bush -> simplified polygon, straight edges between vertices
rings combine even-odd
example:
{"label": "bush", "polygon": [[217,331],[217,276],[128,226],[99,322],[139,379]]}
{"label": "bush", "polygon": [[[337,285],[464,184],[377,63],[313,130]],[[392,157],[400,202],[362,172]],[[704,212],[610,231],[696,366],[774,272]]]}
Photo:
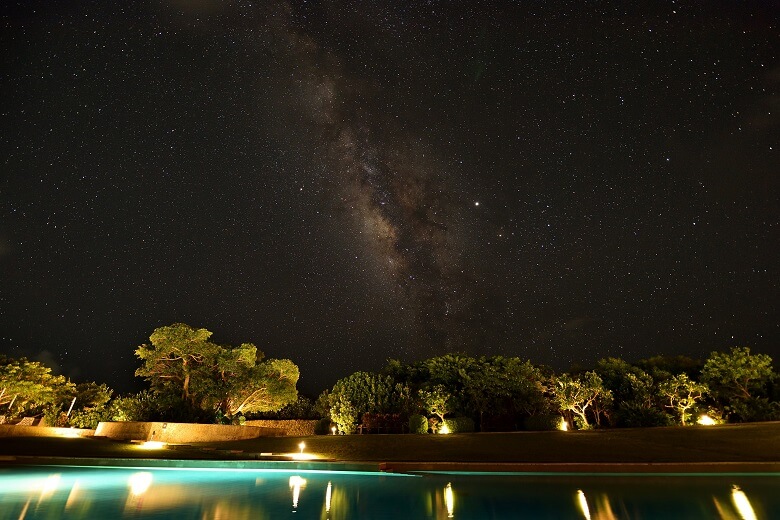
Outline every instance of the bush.
{"label": "bush", "polygon": [[657,408],[648,408],[631,402],[622,404],[617,414],[616,421],[616,425],[620,427],[655,427],[672,425],[674,421],[669,414]]}
{"label": "bush", "polygon": [[524,421],[524,429],[530,431],[551,431],[558,430],[561,424],[562,418],[560,415],[539,415],[527,417]]}
{"label": "bush", "polygon": [[[444,420],[444,425],[449,429],[450,433],[466,433],[475,431],[475,425],[473,420],[469,417],[457,417],[455,418],[449,418]],[[438,429],[441,430],[441,427]]]}
{"label": "bush", "polygon": [[324,418],[319,420],[314,429],[314,435],[327,435],[331,433],[331,422],[329,418]]}
{"label": "bush", "polygon": [[410,416],[409,421],[409,429],[410,433],[415,434],[424,434],[428,432],[428,422],[425,416],[419,414],[415,414]]}

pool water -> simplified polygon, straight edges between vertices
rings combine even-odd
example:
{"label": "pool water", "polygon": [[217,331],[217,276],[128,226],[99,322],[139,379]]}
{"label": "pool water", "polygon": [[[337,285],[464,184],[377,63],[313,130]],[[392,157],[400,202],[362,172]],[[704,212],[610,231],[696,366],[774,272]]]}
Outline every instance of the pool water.
{"label": "pool water", "polygon": [[780,518],[780,475],[690,476],[636,476],[427,473],[406,475],[375,473],[269,470],[35,467],[22,469],[10,468],[0,469],[0,520],[157,518],[162,519],[332,519],[498,519],[515,518],[586,519],[759,519]]}

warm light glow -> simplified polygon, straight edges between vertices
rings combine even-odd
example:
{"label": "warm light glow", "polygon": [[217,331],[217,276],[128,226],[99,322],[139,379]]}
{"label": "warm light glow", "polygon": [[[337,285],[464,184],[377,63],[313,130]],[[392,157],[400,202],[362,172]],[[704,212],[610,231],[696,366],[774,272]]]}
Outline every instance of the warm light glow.
{"label": "warm light glow", "polygon": [[39,500],[39,502],[50,497],[57,489],[59,485],[61,476],[58,474],[53,474],[48,476],[41,486],[41,490]]}
{"label": "warm light glow", "polygon": [[305,443],[304,442],[300,442],[298,446],[300,448],[300,452],[302,455],[305,447]]}
{"label": "warm light glow", "polygon": [[78,479],[72,486],[65,504],[65,508],[66,510],[70,509],[76,505],[79,499],[80,489],[80,482]]}
{"label": "warm light glow", "polygon": [[568,431],[568,424],[566,420],[562,418],[561,419],[558,429],[561,431]]}
{"label": "warm light glow", "polygon": [[326,512],[330,512],[331,505],[332,491],[332,483],[329,481],[327,485],[325,501],[325,504]]}
{"label": "warm light glow", "polygon": [[591,516],[585,495],[582,490],[577,490],[577,498],[578,504],[583,515],[586,520],[591,520]]}
{"label": "warm light glow", "polygon": [[293,507],[297,508],[298,503],[301,489],[305,488],[307,481],[301,477],[296,475],[297,476],[291,476],[289,480],[289,486],[293,491]]}
{"label": "warm light glow", "polygon": [[700,425],[714,425],[718,423],[712,418],[707,415],[703,415],[698,418],[697,423]]}
{"label": "warm light glow", "polygon": [[454,518],[454,497],[452,488],[451,483],[448,483],[444,490],[444,494],[446,509],[447,507],[448,518]]}
{"label": "warm light glow", "polygon": [[438,430],[439,435],[440,434],[449,434],[452,432],[444,421]]}
{"label": "warm light glow", "polygon": [[165,447],[166,443],[158,441],[148,441],[141,443],[139,446],[140,449],[146,449],[150,450],[157,449],[161,449]]}
{"label": "warm light glow", "polygon": [[333,435],[336,435],[336,430],[337,430],[336,426],[332,426],[331,429]]}
{"label": "warm light glow", "polygon": [[132,495],[139,496],[145,493],[149,488],[153,479],[152,474],[148,472],[138,472],[131,475],[128,482]]}
{"label": "warm light glow", "polygon": [[318,456],[310,453],[299,453],[295,452],[297,453],[293,453],[283,454],[294,460],[314,460],[319,458]]}
{"label": "warm light glow", "polygon": [[757,518],[753,509],[746,495],[736,484],[732,489],[732,500],[738,512],[743,520],[756,520]]}
{"label": "warm light glow", "polygon": [[59,436],[66,438],[79,438],[80,436],[78,432],[69,429],[69,430],[59,432]]}

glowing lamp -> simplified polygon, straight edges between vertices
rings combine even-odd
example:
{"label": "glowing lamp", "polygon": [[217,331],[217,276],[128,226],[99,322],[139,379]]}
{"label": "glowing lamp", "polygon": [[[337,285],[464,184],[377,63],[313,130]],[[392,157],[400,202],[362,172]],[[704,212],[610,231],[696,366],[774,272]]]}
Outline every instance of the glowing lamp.
{"label": "glowing lamp", "polygon": [[140,444],[139,447],[141,449],[151,450],[162,449],[167,445],[163,442],[159,441],[147,441]]}
{"label": "glowing lamp", "polygon": [[561,419],[558,429],[561,431],[568,431],[568,424],[566,420],[562,418]]}
{"label": "glowing lamp", "polygon": [[707,425],[705,426],[714,425],[718,423],[712,418],[707,415],[703,415],[698,418],[697,423],[697,424],[702,425]]}
{"label": "glowing lamp", "polygon": [[337,430],[336,426],[332,426],[331,429],[333,435],[336,435],[336,430]]}
{"label": "glowing lamp", "polygon": [[438,433],[441,434],[449,434],[452,432],[451,431],[447,425],[446,422],[443,422],[441,427],[438,429]]}

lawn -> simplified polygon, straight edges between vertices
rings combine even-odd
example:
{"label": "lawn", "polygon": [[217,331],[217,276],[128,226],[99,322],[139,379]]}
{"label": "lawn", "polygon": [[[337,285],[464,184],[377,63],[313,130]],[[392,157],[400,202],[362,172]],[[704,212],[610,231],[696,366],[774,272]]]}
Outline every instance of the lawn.
{"label": "lawn", "polygon": [[282,454],[299,451],[298,444],[305,441],[305,451],[321,458],[341,461],[401,462],[566,463],[700,463],[723,462],[780,462],[780,422],[705,427],[628,429],[564,432],[479,433],[450,435],[375,435],[283,437],[183,446],[157,451],[145,451],[128,443],[97,439],[31,438],[11,437],[0,440],[0,456],[83,457],[112,458],[223,459],[255,458],[262,453]]}

